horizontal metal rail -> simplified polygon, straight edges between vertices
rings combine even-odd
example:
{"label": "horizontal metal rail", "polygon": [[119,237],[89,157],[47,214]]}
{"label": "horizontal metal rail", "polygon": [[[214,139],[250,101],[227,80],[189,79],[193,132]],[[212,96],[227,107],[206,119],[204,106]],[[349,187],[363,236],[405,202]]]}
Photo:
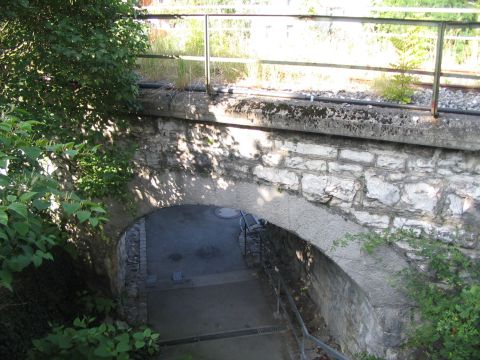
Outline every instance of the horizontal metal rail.
{"label": "horizontal metal rail", "polygon": [[[363,65],[343,64],[309,62],[263,59],[245,58],[217,57],[210,57],[210,62],[229,63],[256,64],[295,66],[310,67],[337,68],[355,70],[361,70],[381,72],[400,73],[429,76],[434,76],[434,72],[425,70],[416,70],[418,69],[406,70],[383,67]],[[145,54],[139,56],[139,58],[150,58],[163,59],[192,61],[203,62],[205,58],[200,56],[177,55]],[[480,80],[480,75],[472,75],[463,73],[447,72],[441,72],[441,77],[459,78],[476,80]]]}
{"label": "horizontal metal rail", "polygon": [[[431,20],[404,19],[388,18],[314,15],[275,14],[221,14],[148,14],[139,16],[138,19],[146,20],[163,19],[203,18],[204,24],[204,56],[167,55],[157,54],[146,54],[139,57],[146,58],[169,59],[182,59],[188,61],[203,61],[205,70],[205,89],[208,94],[212,89],[210,82],[210,62],[237,63],[250,63],[274,65],[299,66],[325,68],[330,68],[371,71],[414,74],[414,75],[433,76],[432,95],[430,110],[434,117],[439,117],[439,91],[441,77],[460,78],[474,80],[480,80],[480,75],[474,75],[470,73],[452,72],[442,71],[442,59],[445,33],[448,28],[480,28],[480,22],[439,21]],[[213,18],[265,18],[292,18],[304,20],[335,22],[345,22],[425,26],[434,27],[437,31],[436,39],[435,64],[433,71],[417,69],[402,69],[386,67],[362,65],[296,61],[265,59],[211,57],[209,44],[210,34],[209,20]],[[346,99],[341,99],[344,103]]]}
{"label": "horizontal metal rail", "polygon": [[207,15],[211,18],[261,18],[265,17],[270,18],[294,18],[302,20],[322,21],[333,22],[349,22],[362,23],[383,24],[402,25],[425,26],[435,27],[443,23],[444,23],[446,27],[461,28],[480,28],[480,22],[445,21],[409,19],[386,18],[370,17],[359,17],[345,16],[323,15],[293,14],[231,14],[221,13],[205,14],[150,14],[138,15],[137,18],[146,20],[153,19],[162,19],[166,20],[171,19],[179,19],[191,17],[203,17]]}

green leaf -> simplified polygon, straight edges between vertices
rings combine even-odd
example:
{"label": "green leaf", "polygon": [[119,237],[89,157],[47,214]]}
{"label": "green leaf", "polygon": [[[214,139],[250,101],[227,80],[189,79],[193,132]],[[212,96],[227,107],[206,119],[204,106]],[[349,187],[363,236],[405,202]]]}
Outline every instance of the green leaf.
{"label": "green leaf", "polygon": [[8,186],[10,183],[10,178],[8,176],[4,175],[0,175],[0,186]]}
{"label": "green leaf", "polygon": [[40,211],[48,209],[50,206],[50,202],[45,200],[38,199],[34,199],[32,203],[35,208]]}
{"label": "green leaf", "polygon": [[129,343],[128,342],[128,338],[127,341],[122,341],[118,343],[116,347],[116,351],[119,353],[122,353],[127,352],[131,350],[131,347]]}
{"label": "green leaf", "polygon": [[76,319],[75,317],[73,324],[75,327],[84,328],[86,327],[85,320],[83,319],[81,319],[77,317]]}
{"label": "green leaf", "polygon": [[137,332],[133,334],[133,338],[136,340],[143,340],[145,337],[143,332]]}
{"label": "green leaf", "polygon": [[62,206],[66,214],[69,216],[73,214],[81,208],[81,205],[78,203],[63,203]]}
{"label": "green leaf", "polygon": [[31,200],[34,196],[38,194],[38,192],[25,192],[27,193],[23,193],[20,197],[20,201],[23,202],[27,202]]}
{"label": "green leaf", "polygon": [[42,263],[43,262],[43,258],[42,255],[38,254],[38,250],[32,257],[32,261],[35,267],[39,267]]}
{"label": "green leaf", "polygon": [[98,225],[99,221],[97,218],[93,217],[92,217],[88,219],[90,220],[89,221],[92,226],[95,227]]}
{"label": "green leaf", "polygon": [[36,147],[21,147],[20,149],[24,152],[28,159],[33,160],[37,160],[40,156],[42,152],[42,151],[40,148]]}
{"label": "green leaf", "polygon": [[0,224],[7,225],[8,223],[8,215],[4,210],[0,210]]}
{"label": "green leaf", "polygon": [[46,253],[42,253],[44,254],[42,255],[44,259],[53,261],[53,255],[51,253],[47,252],[44,252]]}
{"label": "green leaf", "polygon": [[6,233],[3,229],[0,229],[0,239],[8,240],[8,237]]}
{"label": "green leaf", "polygon": [[91,215],[91,212],[89,211],[79,211],[74,215],[76,215],[80,222],[81,223],[82,223],[89,219]]}
{"label": "green leaf", "polygon": [[94,211],[100,213],[106,213],[106,210],[102,207],[98,206],[94,206],[89,209],[92,211]]}
{"label": "green leaf", "polygon": [[135,347],[136,349],[140,349],[144,347],[145,345],[145,341],[139,340],[135,342]]}
{"label": "green leaf", "polygon": [[12,274],[10,271],[6,270],[0,270],[0,284],[5,287],[9,289],[11,291],[13,291],[12,286],[11,288],[12,280]]}
{"label": "green leaf", "polygon": [[33,257],[24,255],[20,255],[14,257],[10,259],[9,263],[9,266],[13,271],[18,272],[22,270],[27,267],[31,262]]}
{"label": "green leaf", "polygon": [[26,222],[17,222],[13,224],[14,229],[22,236],[24,236],[28,234],[29,228],[29,224]]}
{"label": "green leaf", "polygon": [[28,210],[26,205],[21,203],[15,202],[8,206],[8,209],[18,214],[24,218],[27,218],[28,216]]}
{"label": "green leaf", "polygon": [[108,358],[112,358],[112,351],[108,348],[106,344],[102,343],[94,350],[94,355],[96,355],[99,357]]}
{"label": "green leaf", "polygon": [[61,334],[58,338],[58,344],[61,349],[67,349],[71,348],[72,344],[72,343],[71,339],[67,336],[61,336]]}

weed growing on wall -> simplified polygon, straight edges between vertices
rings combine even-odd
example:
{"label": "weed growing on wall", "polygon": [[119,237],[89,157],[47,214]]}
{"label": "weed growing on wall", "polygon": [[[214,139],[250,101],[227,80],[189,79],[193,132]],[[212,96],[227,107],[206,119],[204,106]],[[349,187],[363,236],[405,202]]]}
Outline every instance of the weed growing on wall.
{"label": "weed growing on wall", "polygon": [[407,293],[417,303],[422,322],[412,330],[408,345],[420,351],[422,359],[443,360],[471,360],[480,359],[480,263],[464,254],[459,247],[452,243],[447,244],[422,233],[401,230],[392,232],[361,234],[347,237],[335,245],[345,245],[352,241],[360,241],[364,250],[372,255],[378,246],[386,245],[391,246],[400,241],[406,243],[422,261],[422,266],[411,266],[401,274]]}
{"label": "weed growing on wall", "polygon": [[374,82],[374,89],[383,97],[388,100],[406,104],[411,102],[414,92],[413,83],[418,80],[416,77],[407,73],[408,71],[416,69],[422,64],[426,51],[416,45],[418,38],[418,29],[409,32],[406,37],[398,38],[391,38],[390,40],[396,51],[398,62],[394,64],[390,64],[392,68],[399,70],[400,73],[390,76],[382,76]]}

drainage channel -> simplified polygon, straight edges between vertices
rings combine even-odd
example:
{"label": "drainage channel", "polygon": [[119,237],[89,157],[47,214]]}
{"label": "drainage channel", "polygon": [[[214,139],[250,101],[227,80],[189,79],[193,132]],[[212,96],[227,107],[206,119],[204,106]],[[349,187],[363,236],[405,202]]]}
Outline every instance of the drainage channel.
{"label": "drainage channel", "polygon": [[184,338],[160,341],[158,344],[160,346],[169,346],[185,344],[200,342],[205,341],[222,339],[253,335],[265,335],[279,333],[286,331],[288,329],[284,326],[266,326],[254,328],[244,329],[207,334]]}

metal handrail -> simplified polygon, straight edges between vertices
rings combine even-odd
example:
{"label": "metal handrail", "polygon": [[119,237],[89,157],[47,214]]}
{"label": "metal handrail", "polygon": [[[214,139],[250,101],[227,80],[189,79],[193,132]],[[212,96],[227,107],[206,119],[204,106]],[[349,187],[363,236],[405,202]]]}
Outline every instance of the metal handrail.
{"label": "metal handrail", "polygon": [[[272,286],[277,299],[277,314],[282,309],[286,315],[288,321],[292,329],[293,334],[298,344],[300,352],[301,360],[307,360],[305,352],[305,344],[306,340],[312,341],[315,345],[323,350],[334,360],[349,360],[345,355],[339,352],[324,342],[312,335],[310,333],[297,307],[295,302],[282,277],[278,271],[273,272],[267,265],[263,259],[262,255],[265,242],[260,232],[256,232],[256,233],[260,239],[259,250],[260,256],[259,260],[263,270],[268,277]],[[281,298],[282,292],[286,298],[288,306],[300,328],[302,337],[299,339],[294,330],[293,325],[288,314],[287,308]],[[243,225],[242,229],[244,236],[244,254],[247,255],[247,233],[250,229],[244,211],[239,211],[243,220]]]}
{"label": "metal handrail", "polygon": [[[480,76],[453,72],[441,72],[445,31],[449,28],[480,28],[480,22],[441,21],[431,20],[404,19],[386,18],[323,15],[281,14],[230,14],[219,13],[215,14],[144,14],[136,17],[141,20],[162,19],[166,20],[199,17],[204,19],[204,57],[174,55],[146,54],[139,57],[169,59],[183,59],[193,61],[203,61],[205,73],[205,87],[207,94],[212,92],[210,73],[210,62],[228,62],[251,63],[294,66],[306,66],[332,68],[338,68],[373,71],[404,73],[433,76],[432,91],[432,97],[430,109],[431,114],[435,117],[439,117],[439,90],[441,77],[452,77],[479,80]],[[417,69],[405,70],[386,67],[368,66],[349,64],[286,61],[267,59],[232,58],[210,57],[209,35],[209,18],[255,18],[257,17],[284,18],[293,18],[305,20],[336,22],[348,22],[382,24],[410,25],[436,27],[437,31],[435,51],[435,64],[433,72]]]}

